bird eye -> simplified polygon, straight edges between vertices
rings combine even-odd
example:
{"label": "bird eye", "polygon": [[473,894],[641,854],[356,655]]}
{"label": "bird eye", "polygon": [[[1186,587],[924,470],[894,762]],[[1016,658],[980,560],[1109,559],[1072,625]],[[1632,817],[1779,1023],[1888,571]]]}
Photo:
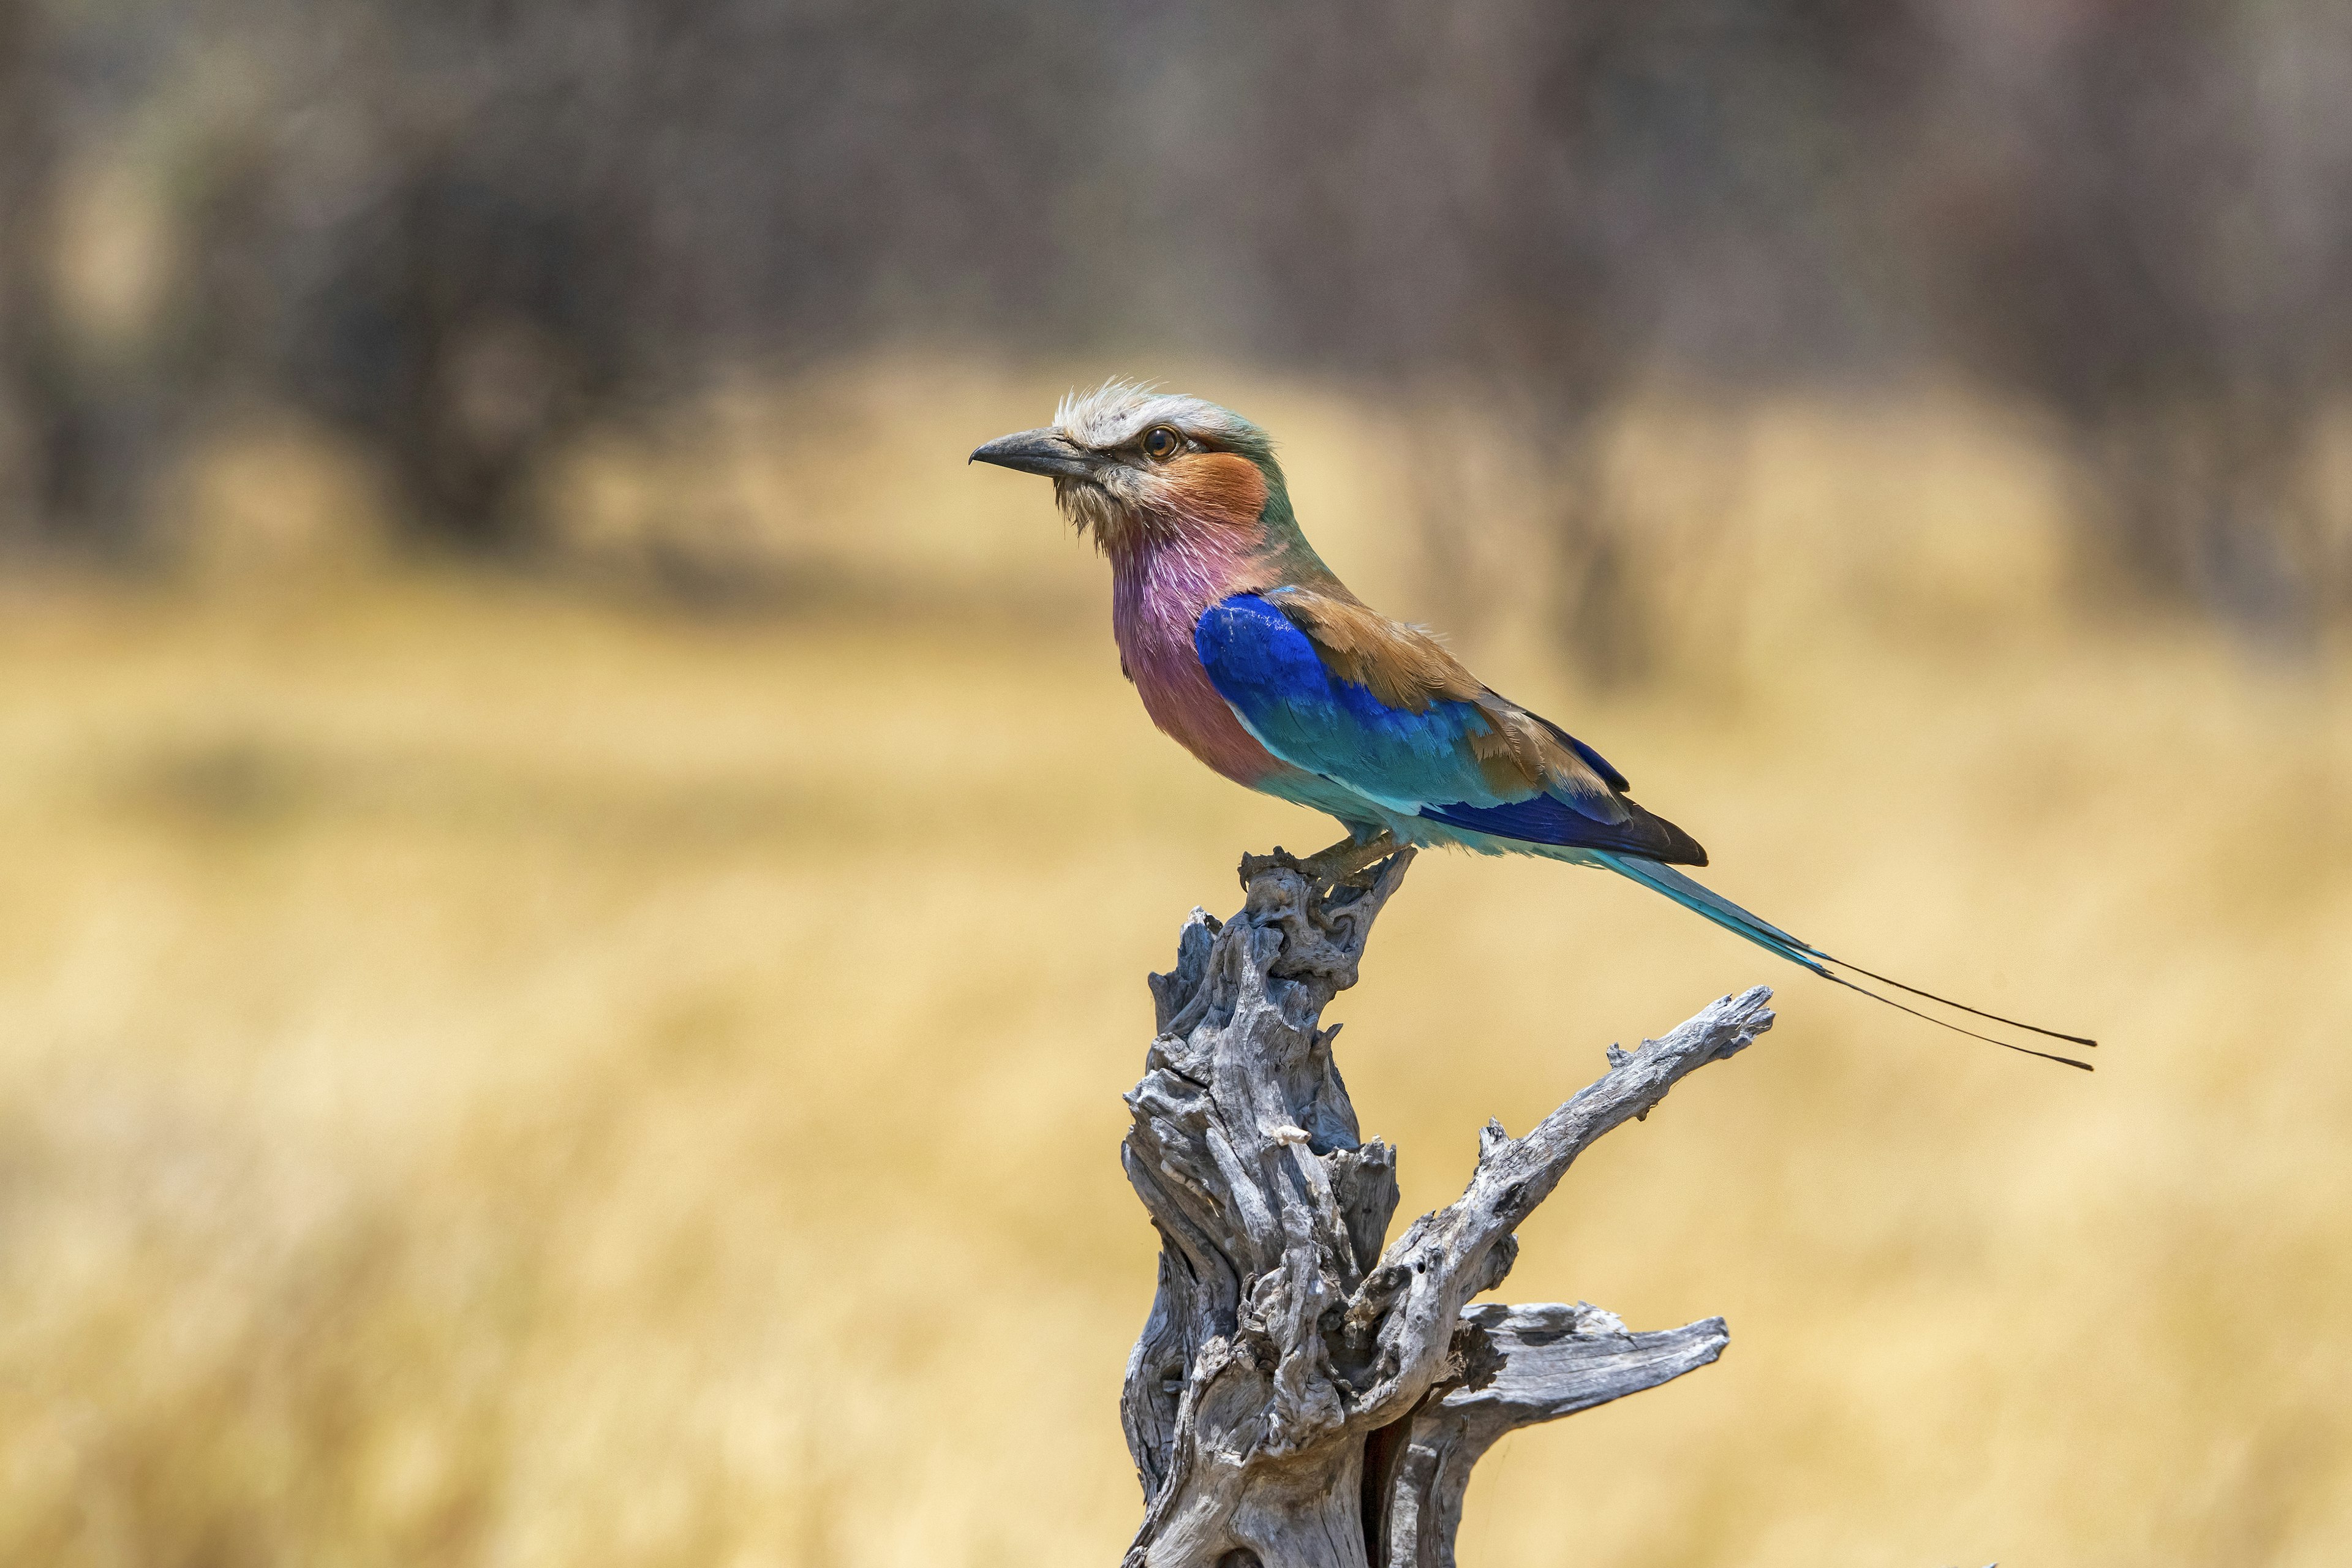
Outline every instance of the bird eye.
{"label": "bird eye", "polygon": [[1181,444],[1181,438],[1171,427],[1160,426],[1152,429],[1142,439],[1142,451],[1154,460],[1163,460],[1175,454]]}

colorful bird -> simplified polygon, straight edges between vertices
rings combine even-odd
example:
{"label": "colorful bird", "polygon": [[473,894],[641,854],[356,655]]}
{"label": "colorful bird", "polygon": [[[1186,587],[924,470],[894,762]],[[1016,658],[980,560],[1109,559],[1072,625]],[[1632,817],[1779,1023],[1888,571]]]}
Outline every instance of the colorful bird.
{"label": "colorful bird", "polygon": [[1114,568],[1113,627],[1123,667],[1154,723],[1215,772],[1246,787],[1337,816],[1349,837],[1304,865],[1336,880],[1404,845],[1452,845],[1487,854],[1517,853],[1606,868],[1632,879],[1777,955],[1901,1010],[2017,1051],[2088,1069],[2088,1064],[1987,1037],[1908,1007],[1846,977],[1857,974],[1994,1022],[2088,1047],[2096,1043],[1967,1007],[1843,962],[1758,917],[1674,868],[1707,864],[1706,852],[1686,832],[1633,801],[1626,778],[1591,746],[1486,686],[1424,630],[1384,617],[1355,596],[1317,554],[1300,530],[1269,437],[1243,417],[1208,402],[1117,382],[1063,401],[1052,426],[986,442],[969,459],[1051,477],[1059,508],[1096,541]]}

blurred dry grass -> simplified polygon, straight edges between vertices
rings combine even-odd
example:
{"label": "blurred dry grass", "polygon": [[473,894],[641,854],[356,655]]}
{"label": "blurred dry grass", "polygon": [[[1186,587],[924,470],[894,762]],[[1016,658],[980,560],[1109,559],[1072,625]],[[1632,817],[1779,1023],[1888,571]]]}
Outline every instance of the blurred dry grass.
{"label": "blurred dry grass", "polygon": [[[215,455],[186,492],[214,558],[340,562],[170,591],[47,582],[10,591],[0,639],[0,1562],[65,1564],[1095,1563],[1116,1560],[1139,1507],[1116,1426],[1117,1378],[1149,1297],[1152,1246],[1113,1156],[1150,1017],[1142,983],[1192,902],[1225,908],[1240,849],[1317,841],[1322,825],[1212,779],[1149,729],[1108,647],[1099,566],[1058,531],[1037,488],[959,464],[973,440],[1040,417],[1057,378],[984,368],[932,381],[921,423],[902,365],[877,364],[822,395],[747,393],[667,445],[584,451],[563,498],[583,559],[639,563],[684,529],[694,583],[761,553],[793,614],[693,614],[600,591],[351,567],[365,487],[283,430]],[[1531,1228],[1510,1297],[1592,1299],[1644,1325],[1727,1313],[1731,1354],[1676,1386],[1510,1442],[1474,1495],[1465,1557],[1486,1564],[2333,1563],[2352,1537],[2352,736],[2345,660],[2263,668],[2198,628],[2080,609],[2031,442],[1934,395],[1880,407],[1648,405],[1614,447],[1676,655],[1662,685],[1603,698],[1559,676],[1528,595],[1469,609],[1522,534],[1502,483],[1458,551],[1403,513],[1399,421],[1305,389],[1192,374],[1284,434],[1302,512],[1334,563],[1392,612],[1450,621],[1489,678],[1591,738],[1712,848],[1725,890],[1876,965],[2109,1039],[2093,1079],[1943,1037],[1792,973],[1627,887],[1541,865],[1427,858],[1382,927],[1343,1050],[1366,1124],[1402,1144],[1409,1213],[1454,1191],[1487,1114],[1521,1128],[1632,1038],[1758,978],[1780,988],[1780,1028],[1588,1159]]]}

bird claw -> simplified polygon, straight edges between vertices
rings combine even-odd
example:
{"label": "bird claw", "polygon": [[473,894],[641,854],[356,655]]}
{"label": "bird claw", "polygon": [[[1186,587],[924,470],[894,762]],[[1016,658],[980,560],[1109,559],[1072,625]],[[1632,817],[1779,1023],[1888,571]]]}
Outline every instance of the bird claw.
{"label": "bird claw", "polygon": [[1318,880],[1334,886],[1369,886],[1370,870],[1396,853],[1400,847],[1392,835],[1385,830],[1360,844],[1351,837],[1318,853],[1306,862],[1305,870]]}

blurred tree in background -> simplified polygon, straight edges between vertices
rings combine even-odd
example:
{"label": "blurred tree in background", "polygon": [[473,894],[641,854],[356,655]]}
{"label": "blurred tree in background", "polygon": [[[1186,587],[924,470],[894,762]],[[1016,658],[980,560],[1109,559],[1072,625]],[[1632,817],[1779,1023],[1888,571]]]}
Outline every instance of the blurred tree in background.
{"label": "blurred tree in background", "polygon": [[2313,482],[2317,444],[2342,406],[2352,362],[2352,13],[2338,5],[2164,1],[2130,6],[2019,7],[2008,36],[1948,29],[1954,66],[1938,84],[1923,235],[1935,259],[1947,347],[1996,386],[2023,394],[2062,420],[2080,461],[2084,516],[2116,562],[2158,587],[2185,594],[2248,625],[2290,634],[2317,615],[2352,607],[2352,570],[2338,518],[2332,542]]}
{"label": "blurred tree in background", "polygon": [[[0,437],[10,535],[27,546],[136,555],[173,452],[229,409],[287,406],[342,429],[374,456],[416,537],[513,556],[534,547],[532,479],[566,441],[601,423],[643,419],[729,371],[784,372],[895,342],[1054,353],[1183,348],[1365,379],[1406,408],[1474,407],[1548,474],[1559,624],[1597,676],[1636,675],[1643,657],[1638,576],[1593,457],[1595,427],[1641,378],[1664,374],[1736,391],[1958,374],[2050,419],[2079,472],[2084,536],[2148,586],[2285,634],[2352,606],[2352,552],[2313,476],[2352,372],[2352,19],[2329,1],[1706,0],[1106,7],[1039,0],[772,4],[744,0],[16,0],[0,21]],[[1461,527],[1444,441],[1432,440],[1423,507],[1434,552]]]}

